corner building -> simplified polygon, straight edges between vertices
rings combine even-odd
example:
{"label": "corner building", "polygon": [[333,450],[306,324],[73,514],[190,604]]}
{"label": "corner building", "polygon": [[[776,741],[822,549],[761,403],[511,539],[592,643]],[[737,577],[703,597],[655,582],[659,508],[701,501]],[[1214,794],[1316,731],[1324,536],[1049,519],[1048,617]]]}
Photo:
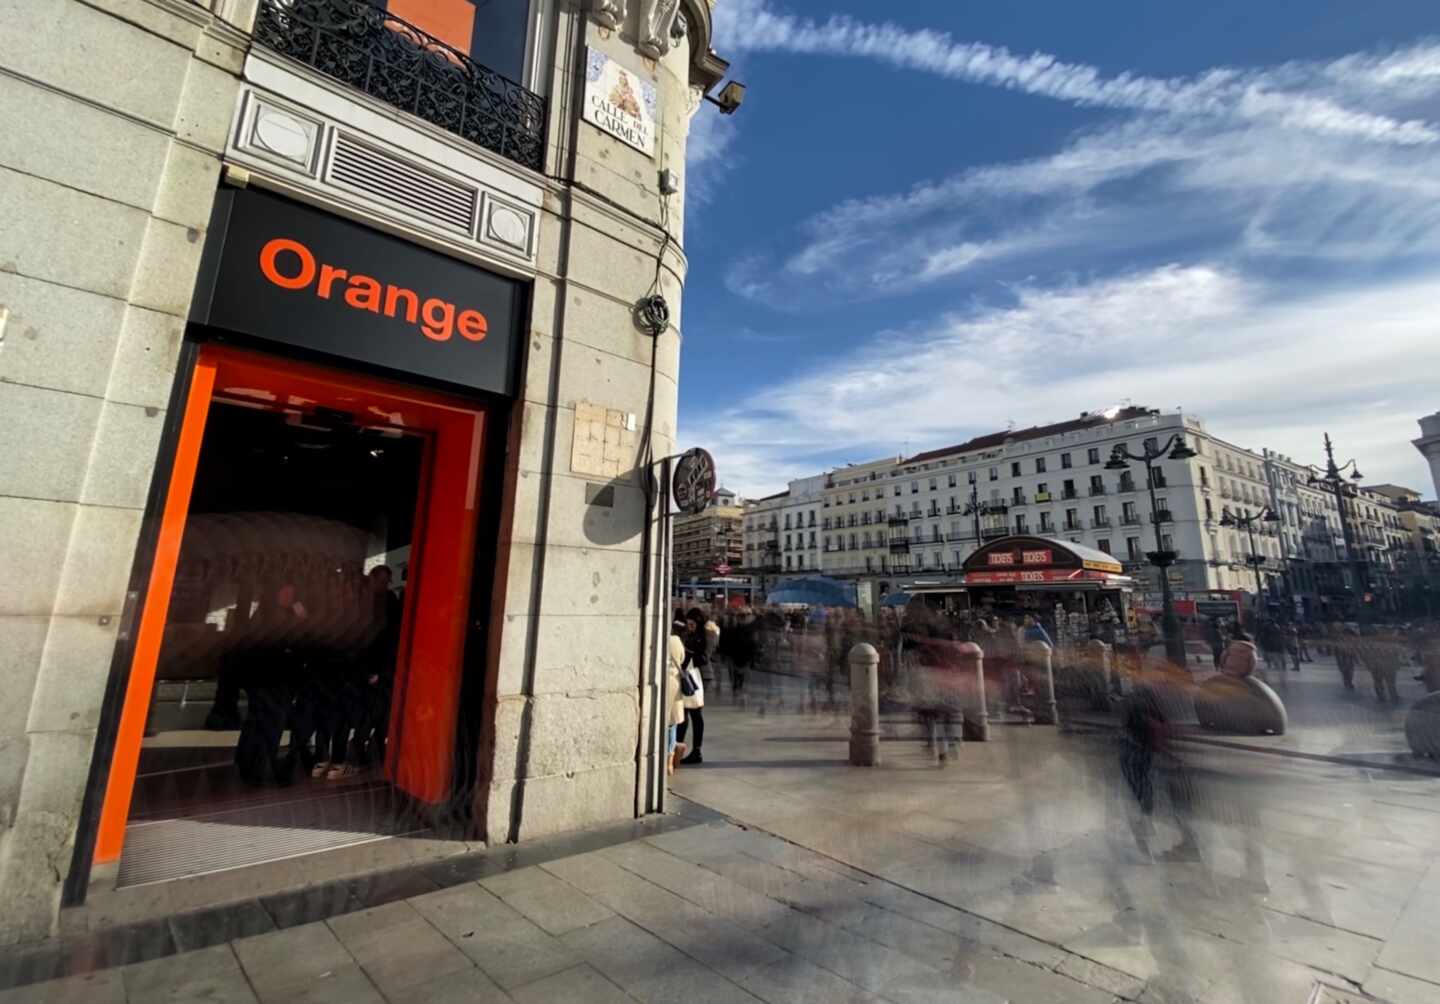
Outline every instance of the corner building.
{"label": "corner building", "polygon": [[[652,470],[675,452],[686,138],[691,118],[726,67],[712,50],[707,0],[494,0],[51,0],[7,4],[0,73],[7,138],[0,146],[0,410],[7,434],[0,455],[0,820],[0,945],[32,942],[165,908],[174,911],[303,883],[305,869],[276,867],[396,833],[421,832],[460,843],[520,841],[656,811],[662,795],[656,703],[667,582]],[[670,321],[657,336],[636,324],[637,303],[663,295]],[[284,759],[313,734],[317,767]]]}

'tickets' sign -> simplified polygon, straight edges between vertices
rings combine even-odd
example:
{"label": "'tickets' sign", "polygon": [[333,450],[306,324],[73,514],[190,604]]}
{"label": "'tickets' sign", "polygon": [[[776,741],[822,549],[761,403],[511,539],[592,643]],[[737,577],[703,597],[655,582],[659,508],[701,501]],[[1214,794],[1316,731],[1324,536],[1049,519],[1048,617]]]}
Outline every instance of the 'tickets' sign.
{"label": "'tickets' sign", "polygon": [[583,107],[583,119],[649,156],[653,157],[657,98],[654,84],[625,69],[603,53],[588,48],[586,82]]}
{"label": "'tickets' sign", "polygon": [[341,357],[506,395],[515,393],[516,346],[525,312],[525,284],[265,192],[223,190],[217,198],[202,276],[191,317],[198,322]]}

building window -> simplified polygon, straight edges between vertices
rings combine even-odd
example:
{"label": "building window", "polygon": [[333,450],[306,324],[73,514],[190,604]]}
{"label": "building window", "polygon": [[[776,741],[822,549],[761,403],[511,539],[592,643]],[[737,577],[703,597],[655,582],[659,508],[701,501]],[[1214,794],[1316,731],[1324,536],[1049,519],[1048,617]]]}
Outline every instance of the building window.
{"label": "building window", "polygon": [[911,493],[914,494],[918,493],[919,489],[919,484],[918,480],[912,480],[910,484]]}
{"label": "building window", "polygon": [[1104,485],[1102,475],[1092,475],[1090,478],[1090,493],[1094,495],[1104,494]]}
{"label": "building window", "polygon": [[1092,447],[1087,450],[1087,462],[1090,464],[1096,464],[1100,462],[1100,449],[1097,447]]}
{"label": "building window", "polygon": [[953,473],[948,476],[948,487],[953,488],[957,486],[957,475]]}
{"label": "building window", "polygon": [[893,495],[899,497],[902,493],[901,486],[897,483],[894,487]]}
{"label": "building window", "polygon": [[977,481],[977,471],[973,470],[967,471],[967,483],[974,485]]}
{"label": "building window", "polygon": [[1054,528],[1052,522],[1052,514],[1048,511],[1040,512],[1039,519],[1039,526],[1040,532],[1051,532]]}
{"label": "building window", "polygon": [[1172,536],[1168,534],[1162,534],[1161,539],[1161,545],[1163,550],[1172,551],[1174,550],[1174,545]]}
{"label": "building window", "polygon": [[1127,558],[1131,561],[1139,561],[1142,557],[1140,545],[1140,539],[1137,537],[1129,537],[1126,542],[1127,544]]}
{"label": "building window", "polygon": [[829,551],[831,547],[831,537],[827,534],[822,537],[822,546],[825,551]]}
{"label": "building window", "polygon": [[937,489],[937,478],[930,478],[928,482],[928,487],[931,492]]}
{"label": "building window", "polygon": [[1070,469],[1072,466],[1072,454],[1068,453],[1062,453],[1060,457],[1062,469]]}
{"label": "building window", "polygon": [[785,557],[785,566],[787,570],[792,569],[792,557],[788,553]]}
{"label": "building window", "polygon": [[1106,520],[1106,507],[1103,505],[1093,506],[1092,513],[1093,519],[1096,525],[1103,525]]}
{"label": "building window", "polygon": [[787,530],[791,529],[791,515],[787,513],[784,520],[784,528]]}
{"label": "building window", "polygon": [[933,553],[933,561],[936,568],[939,569],[943,568],[943,557],[941,552],[938,551]]}
{"label": "building window", "polygon": [[1027,532],[1027,524],[1025,514],[1017,514],[1015,524],[1015,532],[1018,534],[1023,534]]}
{"label": "building window", "polygon": [[1138,522],[1138,514],[1135,503],[1127,501],[1122,504],[1122,519],[1127,523],[1133,523]]}
{"label": "building window", "polygon": [[998,467],[993,466],[989,468],[988,475],[990,481],[995,481],[999,479]]}
{"label": "building window", "polygon": [[816,514],[813,510],[808,513],[808,526],[813,528],[816,524]]}
{"label": "building window", "polygon": [[791,534],[786,534],[784,538],[784,545],[787,550],[791,549]]}
{"label": "building window", "polygon": [[1017,461],[1011,463],[1011,477],[1020,477],[1022,473],[1021,468],[1021,463]]}
{"label": "building window", "polygon": [[1035,460],[1035,473],[1046,473],[1046,461],[1044,457],[1037,457]]}
{"label": "building window", "polygon": [[804,569],[804,554],[802,553],[795,556],[796,568],[799,569]]}
{"label": "building window", "polygon": [[1102,538],[1097,541],[1097,548],[1104,553],[1111,553],[1111,546],[1109,538]]}
{"label": "building window", "polygon": [[857,535],[852,532],[849,536],[849,546],[851,550],[855,550],[857,545]]}
{"label": "building window", "polygon": [[1152,455],[1158,453],[1158,440],[1154,437],[1148,437],[1143,442],[1143,451]]}

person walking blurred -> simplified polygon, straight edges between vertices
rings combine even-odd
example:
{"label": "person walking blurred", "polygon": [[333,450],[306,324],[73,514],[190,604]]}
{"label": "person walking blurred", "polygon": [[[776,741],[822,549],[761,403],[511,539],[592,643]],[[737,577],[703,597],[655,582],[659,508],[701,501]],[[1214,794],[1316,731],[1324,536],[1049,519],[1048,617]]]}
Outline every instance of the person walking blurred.
{"label": "person walking blurred", "polygon": [[682,666],[682,684],[688,677],[689,687],[683,687],[682,702],[685,711],[684,720],[678,725],[677,738],[682,743],[688,742],[688,752],[680,762],[689,766],[703,763],[702,749],[704,734],[704,667],[708,666],[708,637],[706,628],[707,618],[699,608],[692,608],[687,614],[684,638],[685,660]]}
{"label": "person walking blurred", "polygon": [[1403,648],[1392,638],[1386,635],[1372,635],[1362,641],[1360,652],[1362,661],[1371,675],[1377,700],[1383,703],[1398,703],[1397,678],[1403,659]]}
{"label": "person walking blurred", "polygon": [[1349,628],[1334,633],[1331,644],[1344,689],[1354,691],[1354,677],[1359,661],[1357,648],[1359,639]]}
{"label": "person walking blurred", "polygon": [[681,679],[686,657],[685,647],[681,636],[684,629],[684,622],[676,621],[672,626],[672,632],[668,641],[667,672],[664,692],[666,737],[666,774],[673,774],[685,753],[685,748],[679,741],[677,730],[685,721],[685,712]]}
{"label": "person walking blurred", "polygon": [[1219,661],[1219,669],[1221,673],[1241,680],[1255,673],[1258,664],[1255,645],[1243,628],[1237,626]]}

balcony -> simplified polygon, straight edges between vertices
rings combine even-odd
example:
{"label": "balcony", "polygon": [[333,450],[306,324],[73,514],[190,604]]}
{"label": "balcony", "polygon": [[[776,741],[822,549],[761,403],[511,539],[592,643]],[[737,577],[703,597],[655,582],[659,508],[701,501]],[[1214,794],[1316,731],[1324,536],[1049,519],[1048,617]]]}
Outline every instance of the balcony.
{"label": "balcony", "polygon": [[1117,491],[1122,494],[1136,492],[1139,488],[1132,479],[1122,477],[1119,482]]}
{"label": "balcony", "polygon": [[1029,504],[1027,497],[1022,493],[1016,493],[1009,501],[1009,505],[1013,507],[1024,506]]}
{"label": "balcony", "polygon": [[1083,530],[1083,523],[1079,521],[1067,521],[1063,525],[1064,532],[1079,532]]}
{"label": "balcony", "polygon": [[1108,518],[1102,518],[1098,519],[1093,519],[1089,522],[1092,529],[1109,529],[1112,525],[1112,520]]}
{"label": "balcony", "polygon": [[1142,518],[1137,514],[1122,515],[1120,522],[1122,526],[1138,526],[1142,525]]}
{"label": "balcony", "polygon": [[255,41],[274,51],[311,67],[366,94],[535,171],[543,170],[545,135],[545,102],[541,97],[395,15],[364,0],[261,0],[254,28]]}
{"label": "balcony", "polygon": [[1089,497],[1103,496],[1107,494],[1107,490],[1103,484],[1101,485],[1091,485],[1089,488]]}
{"label": "balcony", "polygon": [[1173,515],[1171,511],[1167,509],[1156,510],[1153,514],[1153,521],[1157,523],[1170,523],[1174,522]]}
{"label": "balcony", "polygon": [[982,538],[987,539],[991,539],[1006,536],[1009,532],[1009,528],[1002,526],[982,527],[981,534]]}
{"label": "balcony", "polygon": [[1053,500],[1050,492],[1036,492],[1034,496],[1034,501],[1037,503],[1047,503]]}
{"label": "balcony", "polygon": [[1080,493],[1075,489],[1063,489],[1060,496],[1062,500],[1073,500],[1078,498]]}
{"label": "balcony", "polygon": [[888,524],[892,527],[903,526],[907,525],[909,521],[909,517],[902,514],[896,514],[888,517]]}
{"label": "balcony", "polygon": [[889,549],[892,554],[908,554],[910,549],[911,542],[909,538],[900,537],[890,539],[889,544]]}
{"label": "balcony", "polygon": [[950,515],[958,515],[963,514],[963,508],[957,505],[951,505],[946,507],[946,513]]}

